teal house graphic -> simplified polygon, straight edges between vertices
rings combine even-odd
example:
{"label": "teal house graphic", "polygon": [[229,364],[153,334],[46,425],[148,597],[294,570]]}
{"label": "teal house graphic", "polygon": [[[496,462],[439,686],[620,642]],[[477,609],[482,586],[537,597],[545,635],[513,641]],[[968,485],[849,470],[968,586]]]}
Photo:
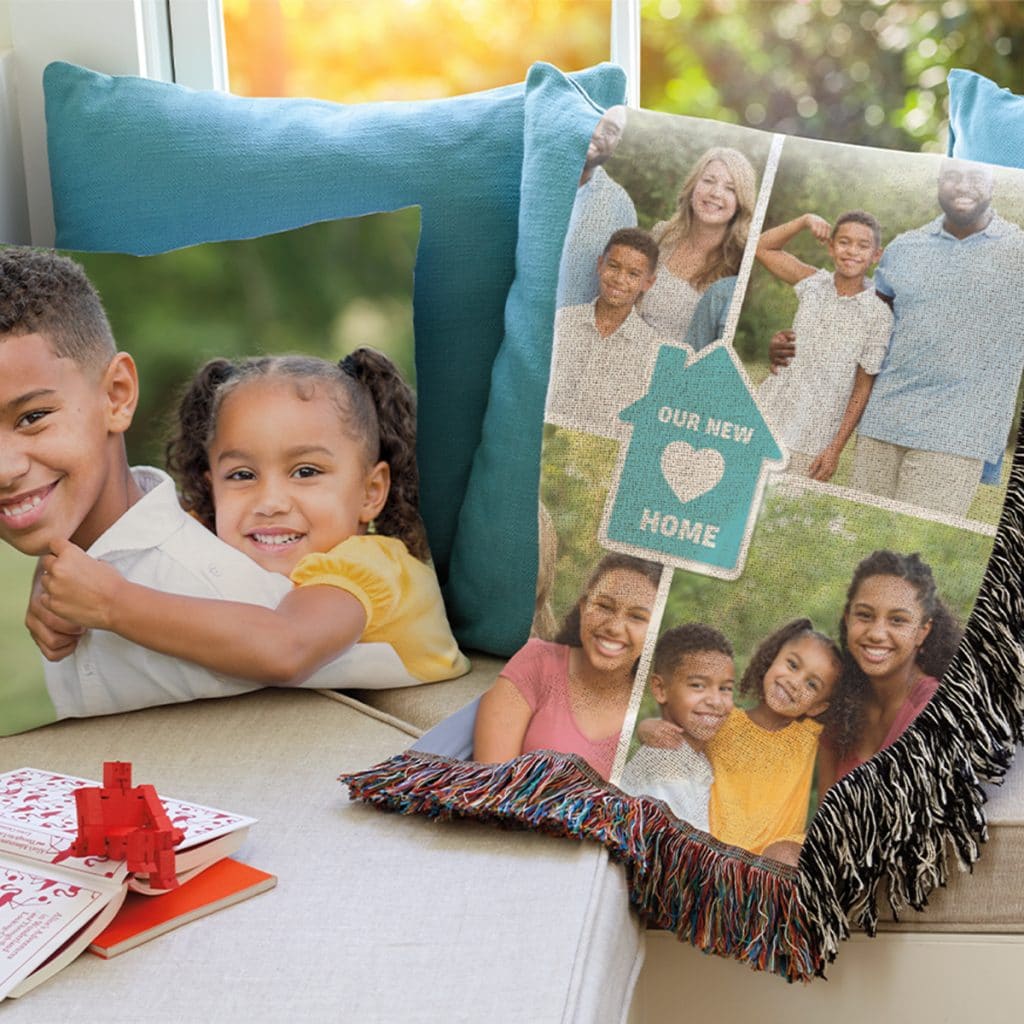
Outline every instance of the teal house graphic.
{"label": "teal house graphic", "polygon": [[604,513],[601,540],[607,547],[708,574],[734,578],[741,572],[768,471],[781,468],[785,457],[750,392],[731,348],[720,344],[695,357],[689,349],[663,345],[659,352],[647,395],[623,409],[618,418],[632,426],[632,434],[621,458]]}

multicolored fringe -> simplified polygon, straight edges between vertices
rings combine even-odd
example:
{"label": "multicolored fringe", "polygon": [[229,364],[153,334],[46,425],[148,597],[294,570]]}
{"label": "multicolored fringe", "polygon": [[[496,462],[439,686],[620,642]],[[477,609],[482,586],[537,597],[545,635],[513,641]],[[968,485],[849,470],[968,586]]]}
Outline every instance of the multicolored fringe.
{"label": "multicolored fringe", "polygon": [[963,870],[971,868],[987,838],[982,784],[1002,782],[1024,735],[1024,430],[1019,438],[1003,513],[987,571],[961,647],[934,698],[900,739],[832,787],[813,818],[796,872],[720,844],[675,819],[659,801],[629,797],[601,780],[578,758],[546,751],[534,752],[494,766],[418,753],[402,754],[369,770],[340,777],[354,797],[397,812],[439,818],[468,817],[601,842],[626,869],[632,904],[649,924],[670,930],[702,950],[733,958],[793,980],[822,975],[853,927],[875,934],[880,887],[894,916],[907,907],[922,910],[935,887],[946,884],[950,846]]}
{"label": "multicolored fringe", "polygon": [[855,927],[874,934],[878,919],[878,890],[882,886],[894,916],[908,906],[921,911],[934,887],[946,884],[948,847],[952,846],[960,866],[967,870],[979,857],[981,844],[987,840],[982,782],[1002,782],[1024,734],[1024,432],[1018,440],[1005,506],[987,571],[961,647],[933,699],[898,742],[851,773],[830,790],[814,818],[801,855],[799,881],[800,899],[815,935],[815,945],[829,962],[835,959],[839,942]]}
{"label": "multicolored fringe", "polygon": [[674,818],[660,801],[631,797],[602,781],[579,757],[548,751],[533,751],[501,764],[483,764],[416,752],[402,753],[373,768],[339,777],[353,797],[396,812],[445,819],[463,817],[600,842],[625,867],[631,903],[649,925],[670,930],[703,951],[740,960],[754,968],[776,973],[790,980],[808,980],[823,970],[823,961],[815,949],[812,932],[801,907],[795,871],[726,847]]}

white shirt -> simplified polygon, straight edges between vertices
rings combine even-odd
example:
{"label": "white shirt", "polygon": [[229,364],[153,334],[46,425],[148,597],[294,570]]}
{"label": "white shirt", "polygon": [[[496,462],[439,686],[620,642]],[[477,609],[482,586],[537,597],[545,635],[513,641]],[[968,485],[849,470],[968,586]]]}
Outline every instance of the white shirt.
{"label": "white shirt", "polygon": [[620,411],[646,394],[662,339],[631,309],[627,317],[616,331],[603,338],[596,325],[596,302],[560,309],[556,316],[550,380],[545,411],[545,420],[556,425],[609,437],[618,437],[622,426],[618,418]]}
{"label": "white shirt", "polygon": [[623,791],[636,796],[647,796],[664,801],[675,816],[704,832],[709,832],[708,804],[713,775],[712,768],[706,756],[694,750],[684,741],[679,748],[668,750],[641,745],[626,765],[618,785]]}
{"label": "white shirt", "polygon": [[[131,471],[144,495],[90,547],[88,553],[113,565],[129,581],[170,593],[197,597],[225,599],[273,607],[293,588],[287,577],[263,569],[247,556],[226,544],[180,508],[172,479],[160,470],[140,466]],[[46,687],[59,717],[79,717],[115,713],[162,704],[238,694],[260,688],[257,684],[216,674],[194,664],[153,652],[106,631],[88,630],[71,656],[55,663],[44,661]],[[367,687],[415,685],[389,644],[358,644],[303,683],[307,687]]]}
{"label": "white shirt", "polygon": [[789,449],[808,455],[817,455],[833,440],[841,422],[854,385],[858,365],[871,375],[877,375],[886,353],[894,319],[889,307],[876,295],[873,286],[849,297],[837,294],[833,273],[821,269],[794,285],[800,303],[792,325],[796,338],[796,356],[789,365],[767,379],[758,387],[757,398],[764,414]]}

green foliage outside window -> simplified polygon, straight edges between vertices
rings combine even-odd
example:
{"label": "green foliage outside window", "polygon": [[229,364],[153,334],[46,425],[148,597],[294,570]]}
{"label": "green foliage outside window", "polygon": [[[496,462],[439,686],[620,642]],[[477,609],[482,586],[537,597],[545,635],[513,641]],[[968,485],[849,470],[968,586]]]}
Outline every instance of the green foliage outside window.
{"label": "green foliage outside window", "polygon": [[809,0],[801,3],[776,0],[644,0],[642,37],[642,104],[651,109],[720,119],[783,133],[887,148],[943,150],[947,108],[946,74],[953,68],[973,69],[1017,93],[1024,93],[1024,4],[1006,0],[925,0]]}

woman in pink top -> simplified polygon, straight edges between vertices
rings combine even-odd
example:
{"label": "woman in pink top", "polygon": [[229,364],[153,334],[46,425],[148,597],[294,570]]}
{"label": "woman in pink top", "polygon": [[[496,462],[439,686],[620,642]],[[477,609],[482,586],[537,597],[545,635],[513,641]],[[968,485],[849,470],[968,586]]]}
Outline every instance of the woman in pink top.
{"label": "woman in pink top", "polygon": [[958,622],[939,596],[931,568],[916,554],[904,555],[880,549],[861,561],[854,572],[839,628],[844,664],[844,707],[829,709],[835,725],[832,742],[824,739],[819,754],[819,791],[821,795],[838,779],[896,741],[902,735],[935,693],[939,680],[958,647],[962,633]]}
{"label": "woman in pink top", "polygon": [[474,734],[474,759],[489,762],[504,761],[530,750],[548,749],[581,755],[605,780],[609,777],[631,692],[635,672],[649,624],[662,567],[622,554],[609,554],[597,565],[581,597],[566,618],[554,643],[534,638],[512,657],[490,690],[481,697]]}

